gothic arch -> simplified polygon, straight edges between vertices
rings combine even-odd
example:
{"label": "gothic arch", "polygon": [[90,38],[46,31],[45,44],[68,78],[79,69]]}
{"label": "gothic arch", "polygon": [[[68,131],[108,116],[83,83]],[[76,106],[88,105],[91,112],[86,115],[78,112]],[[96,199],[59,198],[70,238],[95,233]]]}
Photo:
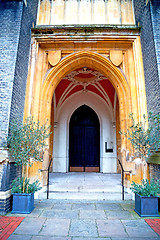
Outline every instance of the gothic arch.
{"label": "gothic arch", "polygon": [[[69,73],[77,69],[77,68],[81,68],[86,67],[94,69],[102,73],[111,82],[115,89],[118,97],[119,103],[119,108],[120,130],[124,133],[129,124],[128,116],[132,111],[132,105],[130,89],[129,85],[126,79],[121,70],[112,64],[111,61],[104,56],[97,53],[86,51],[80,51],[67,56],[62,59],[54,68],[50,70],[43,83],[41,90],[39,105],[38,118],[41,123],[45,123],[48,118],[50,124],[51,122],[53,124],[53,119],[51,113],[53,109],[52,100],[54,92],[57,86],[64,77]],[[121,140],[121,149],[126,149],[127,145],[127,141],[123,138]],[[49,151],[49,155],[52,156],[52,141],[54,132],[50,140],[49,147]],[[32,110],[33,114],[37,112],[37,104],[34,104]],[[43,166],[48,166],[48,157],[44,158]],[[53,127],[52,125],[52,133],[53,131]]]}
{"label": "gothic arch", "polygon": [[40,106],[39,117],[40,121],[45,122],[47,118],[50,120],[51,111],[51,107],[52,97],[56,88],[59,83],[69,72],[73,71],[78,68],[85,67],[89,67],[101,72],[108,78],[114,87],[117,93],[119,101],[120,109],[120,119],[123,123],[121,127],[125,125],[126,128],[125,119],[127,118],[128,114],[132,112],[131,110],[131,106],[130,91],[129,86],[126,79],[120,70],[115,66],[104,56],[97,53],[86,51],[80,51],[82,52],[77,52],[67,56],[60,61],[59,64],[50,71],[44,81],[42,88],[40,99]]}

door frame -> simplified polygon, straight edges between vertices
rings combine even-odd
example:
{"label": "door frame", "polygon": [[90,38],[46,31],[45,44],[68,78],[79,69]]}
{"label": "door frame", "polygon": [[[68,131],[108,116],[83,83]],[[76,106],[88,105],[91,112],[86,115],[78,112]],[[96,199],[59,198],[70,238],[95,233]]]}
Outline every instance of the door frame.
{"label": "door frame", "polygon": [[[95,111],[90,107],[85,104],[83,104],[74,111],[70,119],[69,124],[69,171],[74,172],[74,171],[87,172],[99,172],[100,170],[100,124],[99,119]],[[80,123],[81,119],[78,123],[78,125],[75,124],[73,117],[75,114],[75,116],[79,115],[79,111],[81,111],[83,120],[84,120],[88,119],[83,117],[86,115],[84,111],[82,111],[82,108],[85,108],[93,114],[91,114],[92,118],[91,121],[93,120],[94,123],[93,128],[92,128],[98,139],[96,142],[97,148],[96,147],[97,152],[96,153],[97,155],[94,154],[93,156],[97,158],[97,162],[98,166],[86,166],[86,159],[87,159],[87,165],[89,164],[88,161],[88,157],[86,158],[86,153],[83,159],[82,155],[81,155],[78,150],[78,154],[80,154],[80,158],[82,159],[82,167],[78,166],[72,166],[71,161],[71,159],[74,159],[75,155],[75,154],[72,156],[71,144],[73,148],[74,151],[74,148],[75,144],[71,143],[71,137],[75,136],[74,127],[76,127],[77,126],[82,133],[82,136],[80,148],[85,146],[86,144],[83,142],[87,140],[88,141],[86,137],[86,127],[89,126],[91,127],[91,124],[83,124],[82,127]],[[81,134],[79,131],[78,134]],[[86,152],[86,148],[85,151]]]}

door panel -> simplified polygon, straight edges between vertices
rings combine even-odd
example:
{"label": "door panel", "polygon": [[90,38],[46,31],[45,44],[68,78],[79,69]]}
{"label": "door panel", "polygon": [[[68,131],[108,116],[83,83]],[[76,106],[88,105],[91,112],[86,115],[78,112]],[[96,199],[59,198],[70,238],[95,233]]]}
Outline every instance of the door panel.
{"label": "door panel", "polygon": [[99,121],[97,116],[95,112],[90,108],[85,105],[83,105],[74,112],[72,116],[70,121],[69,138],[69,155],[70,167],[70,171],[74,171],[74,170],[78,171],[77,169],[81,169],[82,172],[82,168],[86,169],[88,171],[87,169],[95,171],[99,169],[100,155],[100,140]]}

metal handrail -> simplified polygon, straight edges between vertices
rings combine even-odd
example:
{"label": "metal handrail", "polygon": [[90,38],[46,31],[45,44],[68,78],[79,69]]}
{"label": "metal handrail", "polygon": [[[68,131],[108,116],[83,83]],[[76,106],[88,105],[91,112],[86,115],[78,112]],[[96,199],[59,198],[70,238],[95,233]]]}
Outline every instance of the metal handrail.
{"label": "metal handrail", "polygon": [[53,160],[53,158],[50,159],[52,160],[50,160],[47,172],[48,172],[47,183],[47,199],[49,199],[49,171],[51,164]]}
{"label": "metal handrail", "polygon": [[131,173],[133,171],[125,171],[120,160],[118,158],[118,161],[122,171],[122,200],[124,200],[124,173],[127,172]]}

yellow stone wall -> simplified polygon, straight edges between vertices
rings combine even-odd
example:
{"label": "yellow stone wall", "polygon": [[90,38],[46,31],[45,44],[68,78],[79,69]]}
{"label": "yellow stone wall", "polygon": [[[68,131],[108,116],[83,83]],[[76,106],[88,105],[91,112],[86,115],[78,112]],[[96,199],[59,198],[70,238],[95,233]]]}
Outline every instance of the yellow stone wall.
{"label": "yellow stone wall", "polygon": [[74,0],[39,0],[39,7],[38,12],[37,25],[51,25],[74,24],[108,24],[112,25],[117,24],[135,24],[134,15],[133,4],[132,0]]}
{"label": "yellow stone wall", "polygon": [[[51,28],[51,30],[39,28],[32,29],[32,43],[30,63],[27,86],[24,118],[31,114],[43,124],[48,119],[52,127],[52,133],[48,142],[48,146],[45,151],[43,163],[37,167],[35,163],[28,173],[31,177],[37,174],[38,168],[47,169],[49,160],[52,156],[53,147],[54,121],[54,111],[53,94],[59,82],[70,72],[78,68],[87,67],[97,70],[106,76],[115,88],[118,98],[119,104],[117,114],[117,139],[118,157],[120,157],[125,170],[132,170],[132,174],[126,175],[126,186],[129,186],[132,180],[140,181],[142,178],[142,170],[141,166],[136,166],[134,162],[131,162],[126,159],[126,151],[132,152],[130,144],[125,138],[119,136],[119,130],[125,133],[127,128],[130,124],[129,119],[129,115],[132,111],[137,120],[142,120],[143,114],[147,114],[146,98],[144,77],[142,56],[139,29],[135,28],[99,29],[87,29],[89,33],[86,37],[86,29],[78,29],[73,27],[68,29],[60,28],[62,29]],[[56,64],[52,66],[48,57],[51,52],[55,55],[55,59]],[[45,172],[38,176],[43,180],[43,184],[46,184],[46,179]],[[118,67],[115,63],[120,61]]]}

